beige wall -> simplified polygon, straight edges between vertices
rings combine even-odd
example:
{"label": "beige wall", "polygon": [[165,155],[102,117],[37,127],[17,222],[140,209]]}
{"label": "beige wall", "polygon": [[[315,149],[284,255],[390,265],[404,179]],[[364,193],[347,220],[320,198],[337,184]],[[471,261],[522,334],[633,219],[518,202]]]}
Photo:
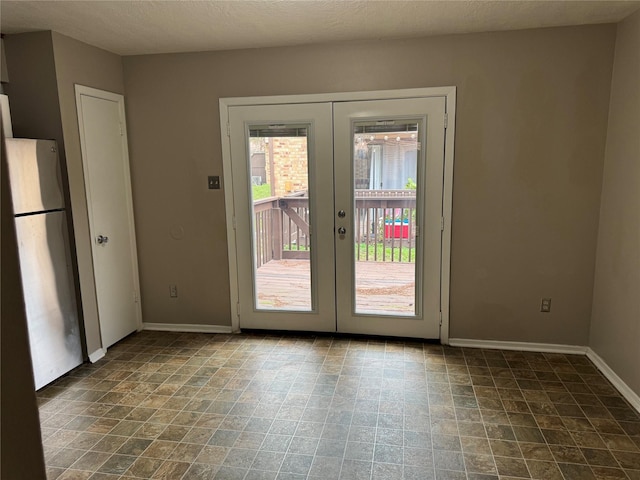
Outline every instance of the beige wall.
{"label": "beige wall", "polygon": [[14,137],[55,139],[62,144],[62,127],[58,103],[58,96],[55,67],[53,56],[53,45],[51,32],[37,32],[14,35],[7,35],[4,39],[7,67],[10,73],[10,82],[4,86],[10,102],[13,132]]}
{"label": "beige wall", "polygon": [[[456,337],[576,344],[585,345],[588,339],[600,192],[615,32],[614,25],[592,26],[424,38],[399,41],[363,42],[284,48],[124,57],[124,66],[135,212],[137,225],[144,320],[150,322],[230,325],[229,289],[223,192],[207,190],[206,176],[222,174],[218,101],[219,97],[355,91],[453,85],[458,87],[453,217],[451,296],[451,336]],[[539,314],[540,297],[553,297],[553,313]],[[175,241],[169,233],[174,226],[184,227],[184,238]],[[168,285],[178,283],[180,298],[170,299]]]}
{"label": "beige wall", "polygon": [[121,57],[54,32],[52,36],[60,114],[64,139],[70,198],[72,209],[76,251],[88,353],[93,353],[101,347],[98,313],[93,273],[93,266],[85,189],[75,96],[75,83],[120,94],[124,93],[122,66]]}
{"label": "beige wall", "polygon": [[591,330],[590,347],[640,396],[640,137],[639,133],[640,117],[640,11],[619,24],[616,43],[603,180]]}

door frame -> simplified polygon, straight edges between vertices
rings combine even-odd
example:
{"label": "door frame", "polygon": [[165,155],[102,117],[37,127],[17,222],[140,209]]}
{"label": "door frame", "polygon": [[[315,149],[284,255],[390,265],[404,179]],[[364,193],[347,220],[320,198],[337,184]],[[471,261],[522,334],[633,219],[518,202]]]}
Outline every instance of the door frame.
{"label": "door frame", "polygon": [[[135,290],[136,321],[137,331],[141,331],[143,327],[140,294],[140,287],[136,239],[131,185],[130,164],[129,158],[124,96],[119,94],[81,85],[75,83],[75,92],[79,131],[86,204],[88,217],[92,262],[91,266],[94,278],[93,285],[97,302],[99,302],[95,279],[96,247],[94,240],[96,233],[92,209],[91,188],[87,172],[89,171],[86,142],[84,128],[84,116],[82,111],[81,96],[89,96],[105,100],[116,102],[118,106],[121,129],[121,142],[124,166],[124,177],[128,215],[128,222],[130,234],[130,247],[133,263],[133,282]],[[102,352],[96,352],[97,356],[89,359],[94,363],[106,353],[101,332],[101,340]],[[98,326],[101,331],[101,321],[98,310]]]}
{"label": "door frame", "polygon": [[443,97],[445,101],[445,139],[442,212],[441,287],[440,297],[442,314],[440,332],[440,340],[442,344],[449,344],[449,320],[450,314],[449,305],[451,250],[451,224],[456,102],[456,86],[451,86],[408,89],[315,94],[219,98],[221,140],[223,163],[223,184],[224,188],[230,288],[230,305],[232,329],[235,333],[240,330],[239,321],[239,289],[237,263],[238,253],[236,247],[235,210],[233,186],[229,115],[229,107],[240,106],[330,102],[340,102],[412,98],[419,97]]}

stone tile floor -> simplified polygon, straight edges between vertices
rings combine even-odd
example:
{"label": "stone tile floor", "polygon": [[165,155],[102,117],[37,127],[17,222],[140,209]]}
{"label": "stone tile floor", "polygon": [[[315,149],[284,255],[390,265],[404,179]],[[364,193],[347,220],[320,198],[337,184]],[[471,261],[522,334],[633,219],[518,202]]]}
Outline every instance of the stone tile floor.
{"label": "stone tile floor", "polygon": [[355,337],[254,334],[224,335],[142,332],[124,339],[95,364],[85,364],[38,393],[44,446],[49,479],[246,479],[356,479],[483,480],[528,478],[546,480],[640,480],[640,417],[585,356],[457,348],[419,342]]}

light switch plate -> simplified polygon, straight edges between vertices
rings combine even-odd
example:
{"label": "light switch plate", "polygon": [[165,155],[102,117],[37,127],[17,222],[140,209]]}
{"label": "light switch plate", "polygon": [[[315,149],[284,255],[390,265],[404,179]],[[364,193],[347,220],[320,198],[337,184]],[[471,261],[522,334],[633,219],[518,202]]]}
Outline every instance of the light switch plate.
{"label": "light switch plate", "polygon": [[218,176],[208,176],[208,188],[211,189],[219,189],[221,188],[220,183],[220,177]]}
{"label": "light switch plate", "polygon": [[542,298],[541,302],[541,306],[540,311],[546,313],[550,312],[551,308],[551,298]]}

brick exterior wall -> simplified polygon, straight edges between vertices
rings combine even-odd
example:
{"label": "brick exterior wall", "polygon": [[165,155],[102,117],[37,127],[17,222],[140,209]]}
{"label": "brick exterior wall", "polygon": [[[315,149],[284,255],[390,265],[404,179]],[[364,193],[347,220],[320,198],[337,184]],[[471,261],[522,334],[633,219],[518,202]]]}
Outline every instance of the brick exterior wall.
{"label": "brick exterior wall", "polygon": [[[393,189],[404,189],[408,179],[416,182],[416,150],[418,146],[413,132],[387,132],[389,134],[371,141],[367,138],[357,136],[354,151],[354,161],[355,189],[371,189],[370,182],[372,163],[370,146],[377,146],[381,162],[377,169],[381,184],[377,184],[372,188]],[[268,138],[251,138],[252,166],[252,175],[262,177],[264,183],[271,184],[272,196],[285,196],[295,192],[308,191],[308,154],[306,137],[272,137]],[[413,152],[413,163],[406,155]],[[257,166],[265,165],[263,170]]]}
{"label": "brick exterior wall", "polygon": [[271,165],[273,165],[275,182],[272,186],[272,191],[275,196],[284,196],[299,191],[304,191],[308,189],[308,162],[307,137],[285,137],[279,138],[275,137],[269,139],[269,144],[265,145],[266,161],[266,179],[267,183],[271,183]]}

